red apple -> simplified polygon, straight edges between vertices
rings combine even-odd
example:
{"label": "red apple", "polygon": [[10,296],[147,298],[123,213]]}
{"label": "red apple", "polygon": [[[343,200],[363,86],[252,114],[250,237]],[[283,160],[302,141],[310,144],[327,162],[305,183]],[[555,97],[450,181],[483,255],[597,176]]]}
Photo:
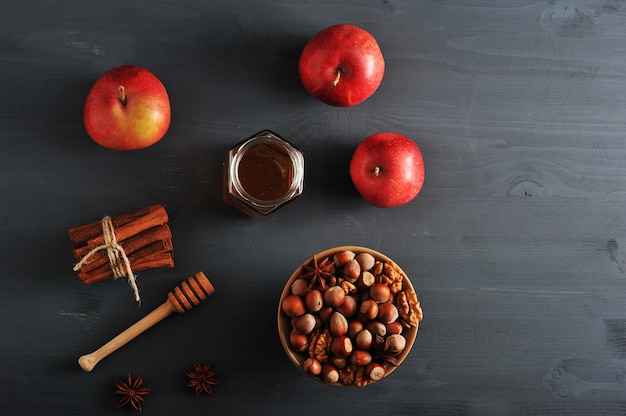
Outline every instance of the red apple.
{"label": "red apple", "polygon": [[171,119],[171,111],[169,98],[165,88],[159,79],[146,69],[136,66],[127,66],[113,67],[102,75],[94,84],[88,94],[83,115],[85,128],[93,140],[104,147],[117,150],[131,150],[145,148],[152,145],[160,140],[168,130]]}
{"label": "red apple", "polygon": [[304,88],[312,95],[326,104],[341,107],[354,106],[369,98],[377,89],[381,83],[385,67],[384,59],[378,44],[374,37],[368,32],[358,27],[347,24],[338,24],[324,29],[313,36],[303,49],[299,61],[299,75]]}
{"label": "red apple", "polygon": [[395,207],[406,204],[415,198],[421,190],[424,180],[424,166],[421,152],[416,143],[409,138],[401,134],[393,132],[381,132],[372,135],[363,140],[357,147],[352,156],[350,164],[350,177],[357,190],[365,200],[378,207],[385,208]]}

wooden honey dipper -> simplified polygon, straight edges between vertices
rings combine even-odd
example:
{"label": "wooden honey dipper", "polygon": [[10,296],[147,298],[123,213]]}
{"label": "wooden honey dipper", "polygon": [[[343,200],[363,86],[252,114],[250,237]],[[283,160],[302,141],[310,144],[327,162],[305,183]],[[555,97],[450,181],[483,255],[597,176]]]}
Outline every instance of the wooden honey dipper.
{"label": "wooden honey dipper", "polygon": [[129,342],[143,332],[168,316],[175,311],[181,313],[187,311],[201,302],[214,293],[214,288],[203,272],[199,272],[179,284],[169,293],[166,301],[143,318],[119,334],[94,352],[81,356],[78,361],[79,364],[83,370],[88,372],[92,370],[98,362]]}

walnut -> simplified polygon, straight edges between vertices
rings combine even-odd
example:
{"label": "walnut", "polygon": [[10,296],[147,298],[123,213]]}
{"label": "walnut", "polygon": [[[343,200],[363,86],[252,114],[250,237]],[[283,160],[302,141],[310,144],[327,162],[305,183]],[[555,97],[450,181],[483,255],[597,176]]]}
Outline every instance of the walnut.
{"label": "walnut", "polygon": [[355,368],[351,365],[349,365],[344,368],[339,370],[339,374],[340,382],[344,385],[350,385],[354,383],[355,375]]}
{"label": "walnut", "polygon": [[388,261],[383,264],[383,269],[384,273],[391,277],[391,278],[395,280],[398,276],[402,277],[402,274],[399,267],[396,263],[392,261]]}
{"label": "walnut", "polygon": [[321,333],[320,329],[314,329],[309,336],[309,344],[308,349],[307,351],[310,358],[315,358],[315,355],[314,350],[318,339]]}
{"label": "walnut", "polygon": [[328,351],[331,341],[331,336],[329,331],[326,329],[316,337],[315,341],[311,340],[309,348],[309,355],[313,358],[317,359],[320,363],[324,363],[329,360]]}
{"label": "walnut", "polygon": [[394,294],[398,293],[399,292],[403,289],[403,284],[402,280],[400,281],[395,281],[389,285],[391,293]]}
{"label": "walnut", "polygon": [[353,293],[357,291],[357,289],[355,285],[347,281],[343,281],[342,283],[341,281],[341,286],[345,293],[348,294]]}
{"label": "walnut", "polygon": [[413,290],[408,289],[404,291],[398,292],[396,296],[396,305],[401,316],[403,325],[408,328],[416,327],[423,318],[421,307],[417,296]]}
{"label": "walnut", "polygon": [[389,279],[388,286],[389,284],[390,289],[393,294],[397,293],[401,291],[403,287],[403,275],[398,265],[391,261],[385,263],[383,268],[385,274]]}
{"label": "walnut", "polygon": [[383,263],[380,261],[376,261],[373,268],[372,267],[371,273],[377,278],[379,278],[383,271]]}
{"label": "walnut", "polygon": [[422,320],[423,318],[423,313],[421,307],[421,305],[415,292],[411,290],[409,292],[409,302],[411,306],[411,309],[415,314],[418,322]]}
{"label": "walnut", "polygon": [[381,273],[378,277],[378,282],[381,283],[388,285],[389,285],[394,282],[393,281],[393,280],[383,273]]}
{"label": "walnut", "polygon": [[365,376],[365,366],[361,366],[357,368],[354,379],[354,384],[358,387],[363,387],[367,386],[370,382],[369,378]]}

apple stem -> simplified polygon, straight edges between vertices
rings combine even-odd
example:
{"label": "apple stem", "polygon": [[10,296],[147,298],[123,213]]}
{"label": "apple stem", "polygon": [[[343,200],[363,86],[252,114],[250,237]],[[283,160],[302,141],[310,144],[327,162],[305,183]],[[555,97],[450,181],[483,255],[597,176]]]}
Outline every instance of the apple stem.
{"label": "apple stem", "polygon": [[374,169],[374,173],[373,171],[374,176],[379,176],[380,172],[381,172],[381,168],[378,166],[377,165]]}
{"label": "apple stem", "polygon": [[119,86],[120,98],[121,103],[124,105],[126,105],[127,99],[126,101],[125,89],[123,86]]}
{"label": "apple stem", "polygon": [[335,86],[339,83],[341,76],[342,71],[341,68],[337,68],[337,74],[335,79],[332,83],[333,86]]}

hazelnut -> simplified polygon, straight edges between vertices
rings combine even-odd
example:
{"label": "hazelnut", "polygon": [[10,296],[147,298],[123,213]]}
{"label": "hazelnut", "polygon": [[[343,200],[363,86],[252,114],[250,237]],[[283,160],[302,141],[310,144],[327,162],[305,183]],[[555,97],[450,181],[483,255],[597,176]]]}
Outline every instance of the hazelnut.
{"label": "hazelnut", "polygon": [[331,286],[324,292],[323,297],[326,304],[331,307],[335,308],[341,305],[345,302],[346,295],[343,289],[339,286]]}
{"label": "hazelnut", "polygon": [[348,281],[352,283],[356,281],[359,277],[361,273],[361,267],[357,261],[353,259],[347,263],[343,267],[343,277]]}
{"label": "hazelnut", "polygon": [[406,341],[405,337],[399,334],[393,334],[386,337],[384,347],[384,351],[389,354],[396,355],[401,353],[404,349],[406,345]]}
{"label": "hazelnut", "polygon": [[293,295],[288,295],[283,299],[282,306],[283,311],[289,316],[292,317],[298,316],[304,314],[306,311],[304,303],[301,297],[291,294]]}
{"label": "hazelnut", "polygon": [[397,320],[399,316],[399,313],[397,308],[394,304],[390,302],[386,302],[379,305],[377,317],[378,320],[385,324],[389,324]]}
{"label": "hazelnut", "polygon": [[352,296],[346,296],[345,299],[344,303],[337,307],[337,310],[342,313],[345,317],[349,318],[355,315],[358,308],[357,302],[355,298]]}
{"label": "hazelnut", "polygon": [[391,293],[388,285],[383,283],[374,283],[370,288],[370,298],[375,300],[376,302],[381,303],[386,302],[389,298]]}
{"label": "hazelnut", "polygon": [[368,351],[360,350],[354,350],[350,356],[350,361],[353,365],[358,366],[364,366],[370,364],[372,360],[372,356],[371,355]]}
{"label": "hazelnut", "polygon": [[322,322],[327,323],[330,321],[330,318],[334,312],[334,309],[329,306],[324,308],[319,311],[319,317]]}
{"label": "hazelnut", "polygon": [[373,319],[377,316],[379,308],[377,302],[371,299],[365,299],[361,304],[359,308],[359,316],[364,320],[369,320]]}
{"label": "hazelnut", "polygon": [[368,299],[370,299],[369,288],[365,288],[365,289],[358,292],[359,300],[362,301]]}
{"label": "hazelnut", "polygon": [[373,381],[378,381],[385,377],[386,372],[385,368],[381,364],[373,362],[368,365],[365,370],[365,374],[369,377],[369,379]]}
{"label": "hazelnut", "polygon": [[386,325],[387,334],[401,334],[403,330],[403,325],[401,321],[400,320],[396,320],[396,321],[390,323]]}
{"label": "hazelnut", "polygon": [[348,326],[348,336],[352,338],[354,338],[358,333],[364,329],[364,325],[363,322],[357,319],[353,319],[349,321]]}
{"label": "hazelnut", "polygon": [[289,337],[290,343],[293,349],[298,352],[302,352],[308,349],[309,341],[307,336],[296,331],[297,330],[292,330]]}
{"label": "hazelnut", "polygon": [[335,254],[333,258],[335,266],[338,268],[342,267],[347,263],[355,258],[355,253],[349,250],[345,250],[343,251]]}
{"label": "hazelnut", "polygon": [[299,296],[304,296],[309,290],[308,282],[304,279],[297,279],[292,283],[291,288],[292,295],[293,294]]}
{"label": "hazelnut", "polygon": [[319,290],[315,289],[306,293],[304,297],[304,301],[307,309],[311,312],[318,312],[323,306],[323,295]]}
{"label": "hazelnut", "polygon": [[339,336],[332,339],[331,344],[331,349],[332,353],[339,357],[343,358],[347,357],[352,353],[353,347],[350,338],[344,335],[345,336]]}
{"label": "hazelnut", "polygon": [[321,371],[321,375],[324,380],[329,383],[335,383],[339,381],[339,373],[337,369],[333,366],[329,364],[324,364]]}
{"label": "hazelnut", "polygon": [[295,330],[302,334],[308,334],[315,328],[317,323],[315,317],[309,313],[304,314],[294,318],[293,319],[292,325]]}
{"label": "hazelnut", "polygon": [[347,359],[343,357],[341,357],[333,356],[330,361],[331,361],[332,365],[333,365],[338,369],[342,369],[346,367],[348,363]]}
{"label": "hazelnut", "polygon": [[371,321],[366,323],[366,329],[370,331],[371,332],[373,336],[379,335],[380,336],[385,336],[386,334],[386,325],[381,322],[377,321]]}
{"label": "hazelnut", "polygon": [[375,263],[375,259],[371,254],[367,253],[364,252],[359,254],[355,257],[356,261],[360,264],[362,270],[365,271],[369,271],[373,267]]}
{"label": "hazelnut", "polygon": [[348,331],[348,322],[346,318],[339,312],[334,312],[331,316],[329,323],[329,327],[330,331],[333,336],[337,336],[346,335]]}
{"label": "hazelnut", "polygon": [[366,290],[370,288],[375,282],[376,278],[375,277],[371,272],[367,271],[366,271],[360,274],[360,276],[355,283],[357,287],[358,288],[362,290]]}
{"label": "hazelnut", "polygon": [[307,373],[315,376],[320,374],[322,369],[322,365],[321,364],[317,359],[313,358],[307,358],[303,363],[303,370]]}
{"label": "hazelnut", "polygon": [[360,350],[368,350],[372,345],[373,341],[373,337],[372,333],[368,330],[364,329],[357,334],[355,338],[355,343],[356,347]]}

